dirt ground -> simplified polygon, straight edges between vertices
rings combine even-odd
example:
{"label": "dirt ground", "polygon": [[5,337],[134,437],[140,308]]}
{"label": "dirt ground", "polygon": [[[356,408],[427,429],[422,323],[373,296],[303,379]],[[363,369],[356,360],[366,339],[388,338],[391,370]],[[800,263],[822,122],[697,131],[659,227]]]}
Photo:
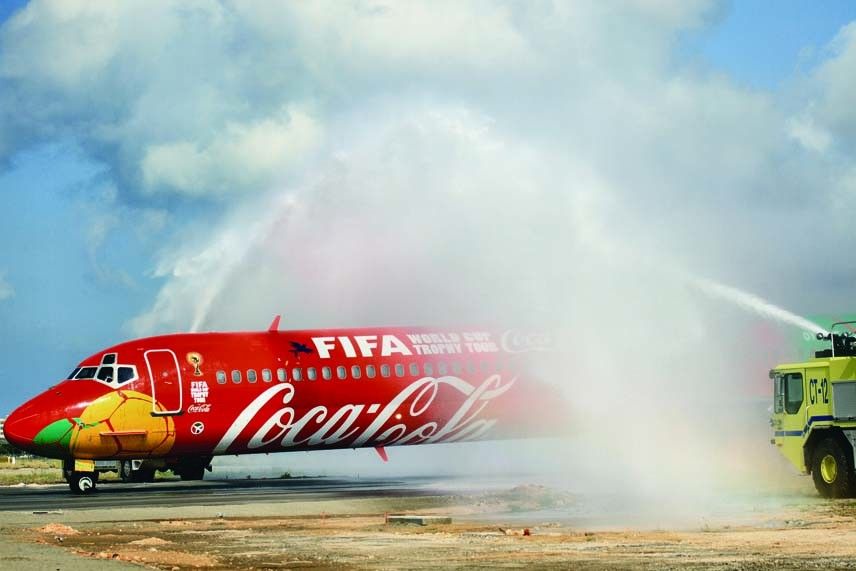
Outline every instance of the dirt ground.
{"label": "dirt ground", "polygon": [[478,496],[446,496],[397,500],[398,513],[452,515],[453,524],[421,526],[386,523],[382,505],[364,504],[368,513],[328,515],[322,511],[310,515],[249,517],[224,515],[220,517],[147,519],[132,521],[47,522],[37,527],[18,527],[14,532],[18,541],[58,546],[91,560],[123,562],[159,569],[470,569],[475,568],[620,569],[856,569],[856,501],[823,501],[809,495],[793,497],[762,509],[750,510],[745,516],[706,520],[701,525],[680,530],[650,529],[589,529],[573,523],[537,519],[573,504],[576,498],[538,486],[522,486]]}

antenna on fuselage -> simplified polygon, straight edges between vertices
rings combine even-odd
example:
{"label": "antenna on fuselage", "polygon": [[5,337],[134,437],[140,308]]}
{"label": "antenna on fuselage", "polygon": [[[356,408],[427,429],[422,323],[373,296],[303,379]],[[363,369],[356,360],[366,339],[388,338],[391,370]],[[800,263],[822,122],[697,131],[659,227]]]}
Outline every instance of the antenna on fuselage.
{"label": "antenna on fuselage", "polygon": [[281,315],[277,314],[275,316],[268,329],[269,332],[277,332],[278,330],[281,318]]}

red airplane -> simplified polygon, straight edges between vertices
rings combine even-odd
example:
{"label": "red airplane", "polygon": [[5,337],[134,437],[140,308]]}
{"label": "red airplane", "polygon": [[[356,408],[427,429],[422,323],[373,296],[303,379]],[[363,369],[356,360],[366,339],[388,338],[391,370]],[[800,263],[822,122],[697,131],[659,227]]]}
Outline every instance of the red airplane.
{"label": "red airplane", "polygon": [[15,446],[38,455],[62,459],[64,473],[74,493],[93,492],[100,471],[118,470],[123,480],[151,481],[156,470],[172,470],[184,480],[201,480],[213,456],[288,451],[374,447],[386,462],[385,447],[541,435],[550,424],[555,429],[562,400],[557,389],[534,378],[530,358],[554,349],[551,338],[544,334],[476,329],[378,328],[328,330],[278,331],[279,315],[265,332],[173,334],[132,340],[103,350],[82,361],[63,381],[22,405],[7,418],[4,429],[7,440]]}

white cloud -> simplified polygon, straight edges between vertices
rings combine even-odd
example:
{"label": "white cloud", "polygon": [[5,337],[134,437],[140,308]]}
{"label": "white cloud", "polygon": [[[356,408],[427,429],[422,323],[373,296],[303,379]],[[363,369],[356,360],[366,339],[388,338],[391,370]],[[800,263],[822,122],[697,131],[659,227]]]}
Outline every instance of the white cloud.
{"label": "white cloud", "polygon": [[11,298],[15,296],[15,290],[13,286],[9,282],[6,278],[5,272],[0,272],[0,301],[6,300]]}
{"label": "white cloud", "polygon": [[94,3],[81,0],[71,0],[60,2],[31,2],[4,25],[2,37],[3,57],[0,69],[3,77],[32,82],[45,81],[52,87],[60,89],[74,89],[100,75],[116,54],[121,32],[119,28],[119,2],[110,0]]}
{"label": "white cloud", "polygon": [[[537,54],[530,49],[529,41],[516,26],[512,7],[500,3],[480,1],[466,3],[445,0],[438,2],[411,1],[405,2],[377,1],[347,4],[334,11],[321,4],[306,3],[294,5],[293,13],[288,15],[300,37],[298,47],[306,59],[316,61],[325,55],[333,55],[337,67],[373,74],[380,68],[417,69],[443,73],[441,69],[448,66],[495,72],[498,66],[506,69],[537,65]],[[270,12],[283,12],[276,7],[257,2],[243,12],[258,27],[278,36],[280,32],[272,27],[282,22]]]}
{"label": "white cloud", "polygon": [[308,113],[297,109],[285,109],[278,115],[247,124],[228,123],[203,149],[190,140],[153,145],[144,152],[141,166],[144,186],[148,189],[166,188],[196,195],[215,193],[226,194],[244,189],[265,189],[276,181],[289,166],[303,159],[318,147],[322,139],[321,126]]}
{"label": "white cloud", "polygon": [[838,35],[832,43],[833,56],[824,63],[817,72],[817,80],[820,85],[820,94],[819,113],[832,128],[851,138],[856,138],[856,108],[853,104],[852,95],[856,89],[856,21],[842,29]]}
{"label": "white cloud", "polygon": [[788,134],[794,139],[807,149],[817,152],[822,153],[829,149],[831,142],[831,136],[828,131],[817,125],[815,121],[810,117],[795,118],[788,122]]}
{"label": "white cloud", "polygon": [[98,158],[111,162],[124,190],[173,192],[195,196],[258,193],[293,171],[318,144],[329,120],[347,108],[358,109],[366,100],[409,88],[461,97],[511,93],[530,82],[557,82],[557,98],[613,71],[632,77],[648,74],[668,62],[669,48],[677,31],[700,24],[711,2],[655,2],[627,0],[611,6],[604,3],[510,4],[480,0],[472,2],[376,1],[337,4],[248,2],[157,0],[145,3],[34,0],[5,24],[0,34],[0,78],[5,96],[0,102],[0,150],[10,154],[18,145],[70,135]]}

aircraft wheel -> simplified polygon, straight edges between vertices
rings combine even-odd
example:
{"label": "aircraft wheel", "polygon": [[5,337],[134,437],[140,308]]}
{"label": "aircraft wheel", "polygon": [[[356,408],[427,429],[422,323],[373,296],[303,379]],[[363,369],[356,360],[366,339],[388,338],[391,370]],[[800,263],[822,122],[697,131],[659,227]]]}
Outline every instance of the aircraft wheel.
{"label": "aircraft wheel", "polygon": [[72,472],[69,479],[69,485],[72,492],[76,494],[88,494],[94,491],[96,487],[97,477],[97,473],[93,472]]}
{"label": "aircraft wheel", "polygon": [[122,481],[127,483],[132,481],[133,477],[133,470],[132,461],[128,460],[122,460],[120,463],[120,467],[119,474]]}
{"label": "aircraft wheel", "polygon": [[854,479],[854,474],[847,455],[841,445],[835,440],[831,438],[826,438],[817,445],[812,456],[812,475],[815,486],[820,495],[827,498],[840,498],[848,496]]}

